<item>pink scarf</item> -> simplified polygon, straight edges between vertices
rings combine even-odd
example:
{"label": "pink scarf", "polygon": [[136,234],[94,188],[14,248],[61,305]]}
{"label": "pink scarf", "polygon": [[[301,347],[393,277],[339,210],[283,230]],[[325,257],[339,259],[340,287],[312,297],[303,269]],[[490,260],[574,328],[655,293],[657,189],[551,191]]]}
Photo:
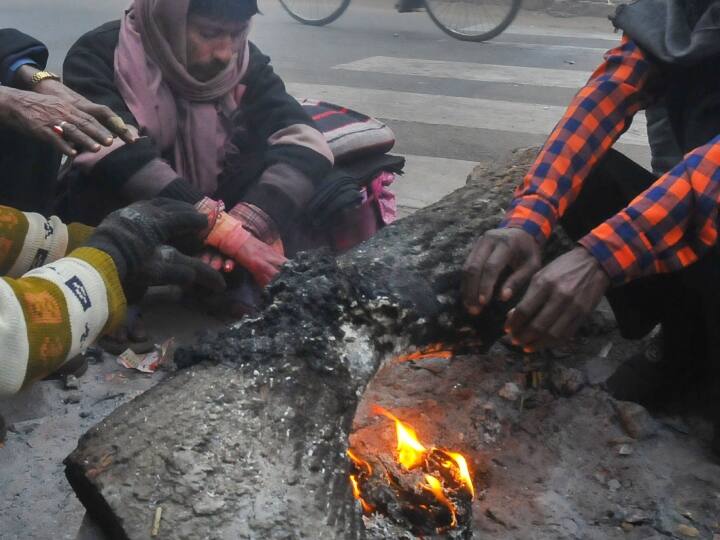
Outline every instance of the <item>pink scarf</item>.
{"label": "pink scarf", "polygon": [[151,136],[163,153],[172,150],[176,172],[205,194],[215,192],[232,131],[231,115],[238,107],[245,89],[241,82],[249,63],[249,50],[246,32],[242,50],[223,72],[210,81],[202,82],[192,77],[186,70],[186,38],[187,16],[190,0],[135,0],[122,21],[118,47],[115,52],[115,79],[121,95],[136,119],[141,134]]}

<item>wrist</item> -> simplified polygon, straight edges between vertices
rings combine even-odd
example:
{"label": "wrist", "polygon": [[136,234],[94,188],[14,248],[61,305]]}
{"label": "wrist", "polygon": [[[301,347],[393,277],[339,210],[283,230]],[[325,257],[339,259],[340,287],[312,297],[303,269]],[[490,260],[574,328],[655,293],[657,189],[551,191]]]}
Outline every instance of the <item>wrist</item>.
{"label": "wrist", "polygon": [[200,238],[205,239],[212,233],[218,224],[221,216],[224,212],[225,209],[223,201],[216,201],[208,197],[206,197],[195,204],[195,209],[200,213],[206,216],[208,221],[208,225],[206,229],[200,233]]}
{"label": "wrist", "polygon": [[40,70],[36,67],[30,64],[25,64],[18,69],[15,73],[14,83],[18,88],[27,90],[31,90],[33,86],[32,79]]}
{"label": "wrist", "polygon": [[593,270],[599,280],[603,281],[606,287],[609,287],[612,281],[610,276],[601,262],[595,255],[594,253],[583,245],[579,244],[572,250],[578,253],[583,259]]}

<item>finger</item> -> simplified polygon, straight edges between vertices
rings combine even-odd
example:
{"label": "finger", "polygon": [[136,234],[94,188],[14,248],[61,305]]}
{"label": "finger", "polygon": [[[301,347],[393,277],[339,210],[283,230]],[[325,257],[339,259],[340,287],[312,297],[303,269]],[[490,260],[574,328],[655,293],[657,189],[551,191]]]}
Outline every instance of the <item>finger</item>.
{"label": "finger", "polygon": [[506,330],[512,339],[514,343],[518,344],[516,337],[522,333],[525,327],[540,310],[549,297],[549,287],[533,282],[530,286],[521,300],[516,307],[509,312],[506,323]]}
{"label": "finger", "polygon": [[220,255],[212,255],[209,263],[212,268],[217,271],[220,271],[223,266],[223,257]]}
{"label": "finger", "polygon": [[193,284],[195,280],[195,270],[191,267],[172,263],[162,268],[159,275],[159,281],[164,285],[175,285],[186,288]]}
{"label": "finger", "polygon": [[483,306],[491,301],[499,278],[501,274],[509,265],[511,258],[511,252],[509,248],[506,244],[497,244],[494,248],[483,264],[483,268],[478,285],[478,302]]}
{"label": "finger", "polygon": [[139,138],[125,123],[121,117],[117,116],[112,116],[108,121],[108,127],[123,141],[131,144],[137,141]]}
{"label": "finger", "polygon": [[214,292],[220,292],[225,290],[225,281],[221,274],[203,262],[193,257],[188,256],[178,252],[175,255],[174,262],[180,268],[184,268],[191,275],[190,279],[185,285],[189,285],[196,284],[206,288]]}
{"label": "finger", "polygon": [[532,349],[539,350],[556,345],[572,337],[575,329],[583,317],[578,315],[577,311],[568,309],[559,315],[551,326],[545,338],[529,345]]}
{"label": "finger", "polygon": [[527,353],[543,347],[545,343],[552,341],[554,337],[549,333],[553,325],[563,313],[564,306],[562,301],[558,301],[556,297],[551,296],[547,302],[544,302],[536,314],[528,322],[522,329],[512,334],[512,336],[517,343],[527,349]]}
{"label": "finger", "polygon": [[270,283],[279,273],[279,270],[275,267],[269,264],[263,262],[259,262],[255,267],[252,272],[261,286],[264,287]]}
{"label": "finger", "polygon": [[42,131],[43,135],[43,138],[49,143],[57,150],[63,154],[69,157],[74,157],[77,155],[77,151],[66,141],[60,136],[56,133],[50,128],[46,128]]}
{"label": "finger", "polygon": [[278,268],[288,262],[288,259],[282,255],[281,255],[273,250],[270,250],[267,254],[266,261]]}
{"label": "finger", "polygon": [[204,263],[208,265],[210,265],[211,261],[211,255],[209,252],[205,252],[200,255],[200,260]]}
{"label": "finger", "polygon": [[488,257],[492,249],[492,244],[485,239],[480,239],[473,247],[471,252],[467,259],[463,269],[463,276],[461,284],[461,292],[464,303],[469,312],[475,315],[479,314],[483,306],[479,301],[479,289],[484,263]]}
{"label": "finger", "polygon": [[85,133],[76,125],[73,123],[67,122],[63,122],[61,126],[64,133],[64,139],[77,147],[81,151],[98,152],[102,146]]}
{"label": "finger", "polygon": [[83,113],[75,122],[79,129],[92,139],[98,143],[105,146],[110,146],[113,141],[113,134],[107,129],[94,117],[92,115]]}
{"label": "finger", "polygon": [[234,260],[232,259],[226,259],[223,266],[223,272],[226,273],[232,273],[235,269],[236,264]]}
{"label": "finger", "polygon": [[91,104],[83,108],[85,112],[91,115],[95,118],[106,128],[113,134],[117,136],[127,143],[135,142],[137,139],[122,118],[116,114],[108,107],[91,103]]}
{"label": "finger", "polygon": [[222,292],[226,287],[226,283],[222,275],[210,266],[196,259],[182,255],[180,260],[186,265],[193,270],[194,276],[194,283],[214,292]]}
{"label": "finger", "polygon": [[197,233],[207,228],[208,221],[206,216],[192,209],[190,210],[185,209],[178,212],[168,211],[166,216],[162,217],[160,226],[162,233],[166,236],[165,240],[182,237],[189,234]]}
{"label": "finger", "polygon": [[514,271],[505,281],[501,288],[500,299],[504,302],[509,301],[512,297],[528,283],[537,269],[537,267],[529,261],[524,261],[519,268]]}

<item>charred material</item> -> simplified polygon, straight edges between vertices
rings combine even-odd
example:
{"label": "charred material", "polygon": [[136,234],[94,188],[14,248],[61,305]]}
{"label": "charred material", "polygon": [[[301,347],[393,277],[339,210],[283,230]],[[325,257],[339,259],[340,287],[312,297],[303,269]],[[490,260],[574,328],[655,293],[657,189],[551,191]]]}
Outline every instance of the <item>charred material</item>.
{"label": "charred material", "polygon": [[472,494],[465,484],[444,465],[451,459],[450,454],[440,449],[433,449],[425,458],[421,466],[412,471],[408,471],[384,459],[375,459],[370,467],[356,466],[352,479],[352,485],[357,487],[357,498],[361,499],[361,505],[366,515],[379,514],[386,517],[393,523],[419,537],[426,538],[451,532],[455,538],[469,538],[473,535],[471,531],[472,509]]}
{"label": "charred material", "polygon": [[349,430],[361,393],[384,359],[399,352],[439,341],[484,348],[501,334],[503,307],[488,311],[482,320],[469,320],[461,306],[458,289],[462,263],[475,236],[497,225],[514,186],[520,182],[534,152],[516,154],[512,162],[484,172],[484,181],[466,187],[390,227],[365,244],[337,259],[307,254],[290,264],[268,291],[267,306],[260,317],[244,321],[217,335],[206,335],[196,347],[179,352],[178,360],[189,367],[121,408],[87,433],[65,462],[67,475],[79,498],[112,538],[147,538],[158,507],[163,507],[159,538],[364,538],[366,530],[348,482],[349,464],[345,454]]}

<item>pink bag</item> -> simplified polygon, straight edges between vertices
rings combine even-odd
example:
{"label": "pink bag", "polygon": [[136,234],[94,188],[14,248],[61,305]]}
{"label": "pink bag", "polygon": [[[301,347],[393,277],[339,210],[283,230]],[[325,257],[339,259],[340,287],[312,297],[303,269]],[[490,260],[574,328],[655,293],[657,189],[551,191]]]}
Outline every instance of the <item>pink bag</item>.
{"label": "pink bag", "polygon": [[397,215],[396,197],[389,187],[394,181],[396,177],[394,173],[383,171],[362,190],[363,201],[360,206],[346,211],[335,222],[330,232],[331,243],[336,252],[343,252],[369,239],[385,226],[395,222]]}

